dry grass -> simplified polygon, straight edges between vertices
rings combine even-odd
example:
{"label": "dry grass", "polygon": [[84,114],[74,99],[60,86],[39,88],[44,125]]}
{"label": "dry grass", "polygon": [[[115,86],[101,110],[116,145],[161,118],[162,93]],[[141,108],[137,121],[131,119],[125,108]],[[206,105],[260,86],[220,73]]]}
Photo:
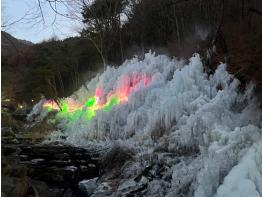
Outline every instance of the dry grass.
{"label": "dry grass", "polygon": [[49,114],[43,121],[37,123],[32,127],[27,129],[25,135],[26,137],[31,138],[33,143],[43,139],[47,137],[50,134],[56,129],[55,124],[56,123],[52,123],[48,122],[48,119],[50,119],[54,118],[54,116],[53,114]]}
{"label": "dry grass", "polygon": [[29,127],[25,127],[26,122],[16,120],[12,115],[12,114],[2,109],[1,114],[1,123],[2,127],[9,127],[13,129],[20,137],[25,138],[31,139],[33,144],[34,143],[37,142],[43,139],[53,131],[55,130],[55,123],[51,123],[47,121],[50,119],[54,119],[55,114],[50,113],[43,121],[37,123],[33,126],[28,128]]}
{"label": "dry grass", "polygon": [[22,128],[22,123],[14,119],[11,114],[6,112],[2,110],[1,113],[1,126],[4,127],[9,127],[13,128],[18,129]]}

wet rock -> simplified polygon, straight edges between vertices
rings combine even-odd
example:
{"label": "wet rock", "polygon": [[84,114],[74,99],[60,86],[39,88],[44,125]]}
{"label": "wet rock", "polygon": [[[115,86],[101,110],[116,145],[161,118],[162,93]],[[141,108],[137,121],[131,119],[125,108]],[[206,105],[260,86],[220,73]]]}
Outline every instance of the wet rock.
{"label": "wet rock", "polygon": [[98,178],[94,178],[94,179],[87,180],[83,180],[80,182],[79,182],[78,186],[79,184],[79,190],[80,188],[81,194],[83,194],[85,196],[90,196],[95,191],[98,186],[97,181]]}

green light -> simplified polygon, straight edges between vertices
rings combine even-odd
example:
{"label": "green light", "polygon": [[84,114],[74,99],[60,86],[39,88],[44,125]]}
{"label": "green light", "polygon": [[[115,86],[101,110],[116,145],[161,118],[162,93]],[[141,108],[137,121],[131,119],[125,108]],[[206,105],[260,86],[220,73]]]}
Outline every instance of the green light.
{"label": "green light", "polygon": [[91,120],[96,114],[97,113],[93,110],[87,110],[86,116],[87,120]]}
{"label": "green light", "polygon": [[85,104],[85,106],[90,107],[94,106],[96,103],[96,97],[93,97],[89,98]]}
{"label": "green light", "polygon": [[[98,110],[104,110],[105,112],[109,112],[114,105],[117,105],[121,103],[121,99],[116,95],[112,95],[105,104],[99,104],[98,102],[99,98],[95,96],[88,99],[82,107],[78,108],[78,106],[73,104],[66,101],[61,101],[60,104],[60,109],[58,112],[57,117],[62,119],[66,119],[67,121],[67,126],[71,125],[71,124],[79,119],[84,118],[89,121],[90,120],[92,120]],[[46,105],[48,111],[52,111],[55,107],[54,108],[54,104],[49,102]]]}
{"label": "green light", "polygon": [[61,101],[61,112],[64,113],[68,112],[68,104],[67,103],[63,101],[62,103]]}
{"label": "green light", "polygon": [[111,97],[110,99],[106,104],[103,109],[105,110],[103,111],[109,112],[113,106],[119,104],[120,102],[120,100],[115,96]]}
{"label": "green light", "polygon": [[47,108],[48,112],[50,112],[54,109],[52,107],[48,106]]}

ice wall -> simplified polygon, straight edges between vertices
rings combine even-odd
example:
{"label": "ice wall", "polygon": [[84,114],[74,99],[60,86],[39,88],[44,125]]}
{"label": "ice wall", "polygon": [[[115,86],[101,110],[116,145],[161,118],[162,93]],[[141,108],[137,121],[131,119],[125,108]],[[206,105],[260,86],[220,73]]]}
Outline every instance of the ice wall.
{"label": "ice wall", "polygon": [[[238,92],[239,81],[227,72],[225,64],[221,64],[213,75],[208,76],[203,71],[201,60],[198,54],[194,55],[186,65],[183,61],[173,60],[163,55],[156,56],[149,52],[142,61],[135,58],[127,61],[118,68],[108,67],[106,71],[89,82],[74,94],[70,99],[83,103],[87,97],[94,95],[96,88],[103,88],[104,97],[112,91],[118,90],[127,85],[123,80],[123,76],[139,73],[151,76],[152,80],[147,86],[140,84],[141,86],[138,90],[131,93],[127,102],[114,106],[109,113],[99,110],[93,120],[89,122],[83,118],[80,118],[70,125],[64,132],[72,143],[83,144],[90,140],[106,140],[129,139],[133,138],[135,143],[146,144],[153,143],[153,139],[158,138],[164,135],[181,135],[177,139],[178,143],[189,145],[193,143],[205,143],[201,134],[219,127],[223,127],[227,129],[248,125],[250,122],[256,124],[260,124],[260,111],[257,117],[249,113],[257,113],[258,110],[248,109],[254,107],[249,105],[250,100],[246,99],[249,95],[243,95]],[[243,109],[246,113],[241,113]]]}
{"label": "ice wall", "polygon": [[[191,162],[183,167],[174,166],[172,184],[168,196],[175,196],[178,191],[178,180],[190,182],[195,196],[225,196],[225,192],[230,192],[231,188],[226,184],[237,179],[243,184],[249,183],[248,188],[253,196],[257,196],[261,191],[258,186],[260,179],[258,175],[260,165],[254,164],[262,161],[256,161],[253,150],[259,152],[259,145],[252,144],[261,144],[261,111],[253,95],[253,85],[249,84],[243,92],[239,91],[240,82],[227,72],[225,64],[220,64],[213,75],[208,76],[205,72],[199,55],[195,54],[187,61],[171,59],[164,55],[156,55],[152,53],[147,53],[142,61],[136,58],[124,62],[119,68],[109,67],[105,72],[88,82],[68,99],[74,100],[79,103],[83,103],[90,96],[94,95],[96,88],[102,88],[104,99],[110,93],[125,88],[131,81],[123,81],[123,76],[138,74],[148,76],[152,79],[146,85],[142,83],[137,84],[137,88],[129,94],[127,101],[112,107],[109,113],[99,109],[93,119],[89,121],[81,117],[69,124],[66,120],[61,120],[61,132],[53,132],[52,140],[58,140],[60,135],[67,135],[66,141],[78,145],[86,145],[92,143],[102,143],[115,140],[121,141],[138,152],[159,146],[164,142],[168,152],[175,152],[181,147],[192,147],[197,146],[200,150],[200,155]],[[238,176],[237,171],[246,170]],[[254,176],[248,180],[248,176]],[[188,168],[187,173],[183,170]]]}

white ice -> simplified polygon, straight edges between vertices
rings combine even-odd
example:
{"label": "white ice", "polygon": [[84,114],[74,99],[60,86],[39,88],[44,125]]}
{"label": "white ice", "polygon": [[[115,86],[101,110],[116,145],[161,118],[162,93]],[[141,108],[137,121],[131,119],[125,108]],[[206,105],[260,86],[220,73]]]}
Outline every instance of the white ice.
{"label": "white ice", "polygon": [[88,97],[94,95],[96,87],[103,87],[104,95],[119,88],[123,85],[121,80],[123,75],[141,73],[152,76],[152,82],[147,86],[141,85],[140,89],[129,96],[128,102],[113,107],[109,113],[98,111],[95,117],[90,121],[81,118],[73,123],[69,127],[65,127],[63,122],[60,126],[63,131],[54,133],[51,138],[56,141],[62,134],[67,136],[67,141],[77,145],[84,145],[95,143],[102,143],[117,140],[124,142],[127,146],[135,149],[139,152],[143,150],[152,149],[165,140],[168,145],[168,152],[175,152],[181,147],[190,147],[197,146],[200,150],[200,155],[187,164],[179,164],[173,167],[172,186],[166,196],[173,196],[177,195],[179,185],[178,181],[179,177],[182,184],[191,183],[193,195],[199,197],[220,196],[257,196],[261,195],[260,161],[258,160],[261,141],[261,110],[253,93],[253,84],[249,84],[244,92],[239,91],[240,82],[232,75],[227,72],[225,64],[221,63],[213,74],[209,76],[205,73],[201,59],[197,53],[187,61],[172,59],[164,55],[156,55],[152,52],[145,54],[144,60],[135,59],[128,60],[118,67],[108,67],[105,72],[94,78],[70,97],[79,102],[84,102]]}

